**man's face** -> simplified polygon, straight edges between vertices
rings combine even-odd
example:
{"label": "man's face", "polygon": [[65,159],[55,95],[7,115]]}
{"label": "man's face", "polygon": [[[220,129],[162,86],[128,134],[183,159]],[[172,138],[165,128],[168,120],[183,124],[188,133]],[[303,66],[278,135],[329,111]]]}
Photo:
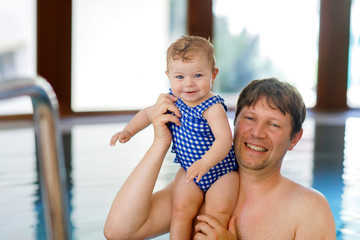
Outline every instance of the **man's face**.
{"label": "man's face", "polygon": [[242,168],[255,170],[272,169],[280,169],[283,158],[287,151],[292,149],[300,139],[302,134],[302,130],[291,140],[290,135],[292,129],[291,124],[291,118],[289,114],[284,115],[277,109],[271,108],[265,98],[263,97],[253,106],[244,107],[239,114],[236,121],[234,131],[234,148],[237,160]]}

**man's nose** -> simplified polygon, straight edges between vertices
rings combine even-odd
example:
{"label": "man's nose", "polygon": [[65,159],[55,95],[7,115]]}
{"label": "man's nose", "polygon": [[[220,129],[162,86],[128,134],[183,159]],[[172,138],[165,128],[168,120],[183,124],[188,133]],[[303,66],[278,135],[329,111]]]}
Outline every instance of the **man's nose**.
{"label": "man's nose", "polygon": [[253,127],[251,132],[253,136],[253,137],[258,138],[265,138],[266,136],[266,125],[259,122],[257,123],[256,123]]}

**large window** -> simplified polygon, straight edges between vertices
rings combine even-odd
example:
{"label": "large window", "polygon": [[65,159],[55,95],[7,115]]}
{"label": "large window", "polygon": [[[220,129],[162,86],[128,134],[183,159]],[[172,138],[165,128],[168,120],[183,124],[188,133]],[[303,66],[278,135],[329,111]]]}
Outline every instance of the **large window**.
{"label": "large window", "polygon": [[73,18],[72,41],[73,45],[72,54],[72,110],[77,111],[131,110],[142,108],[150,103],[154,103],[159,93],[168,91],[169,85],[165,74],[166,66],[166,50],[171,41],[185,33],[186,1],[154,0],[150,1],[146,0],[125,0],[121,1],[115,0],[73,0]]}
{"label": "large window", "polygon": [[[35,76],[36,72],[36,0],[0,0],[0,79],[0,83],[6,80],[12,79],[16,77]],[[31,113],[32,109],[31,102],[29,97],[23,97],[0,101],[0,115],[7,115],[16,114]]]}
{"label": "large window", "polygon": [[[58,69],[66,76],[56,80],[56,71],[45,74],[53,84],[60,101],[60,108],[65,113],[89,111],[126,110],[138,109],[155,101],[157,94],[168,90],[169,85],[165,73],[165,51],[169,44],[178,37],[186,33],[186,15],[188,11],[192,20],[196,16],[201,18],[204,11],[193,12],[187,9],[187,0],[70,0],[63,4],[56,0],[48,0],[51,4],[40,4],[39,15],[45,26],[39,36],[39,42],[50,41],[48,45],[43,43],[38,50],[56,56],[56,60],[39,59],[39,69]],[[216,49],[217,62],[220,72],[215,83],[215,91],[220,93],[226,98],[231,97],[230,105],[236,101],[236,95],[250,80],[273,76],[294,84],[300,91],[308,107],[314,106],[316,98],[318,47],[319,17],[320,0],[294,2],[284,0],[269,1],[265,0],[242,1],[232,0],[213,0],[214,28],[213,38]],[[3,79],[15,76],[32,76],[36,74],[36,0],[0,0],[0,84]],[[360,51],[359,38],[359,0],[352,0],[352,7],[350,37],[347,102],[350,107],[360,107],[359,91],[360,87],[360,73],[358,69]],[[32,112],[29,97],[0,101],[0,116]],[[70,60],[67,37],[58,41],[53,41],[53,37],[68,31],[72,28],[72,56]],[[72,27],[70,21],[62,21],[63,13],[67,14],[70,2],[72,2]],[[199,26],[204,29],[208,22],[194,23],[190,22],[189,31]],[[44,13],[59,10],[60,14],[50,21]],[[51,52],[52,46],[62,45],[65,38],[65,44]],[[45,28],[54,30],[49,37]],[[205,3],[210,5],[211,1],[202,1]],[[70,77],[70,61],[72,66]],[[72,96],[70,105],[70,90]]]}
{"label": "large window", "polygon": [[350,107],[355,107],[359,108],[360,106],[360,67],[359,69],[360,63],[360,24],[359,26],[360,20],[360,0],[352,0],[351,18],[350,27],[350,37],[349,56],[349,60],[348,83],[347,102]]}
{"label": "large window", "polygon": [[[217,63],[220,70],[216,83],[217,90],[226,93],[239,92],[250,80],[269,77],[275,77],[289,82],[298,88],[308,108],[314,106],[316,101],[316,90],[318,47],[319,17],[319,1],[300,1],[294,2],[286,0],[275,0],[271,1],[265,0],[242,1],[232,0],[215,0],[213,9],[215,26],[214,39],[217,57]],[[234,98],[229,100],[234,103]]]}

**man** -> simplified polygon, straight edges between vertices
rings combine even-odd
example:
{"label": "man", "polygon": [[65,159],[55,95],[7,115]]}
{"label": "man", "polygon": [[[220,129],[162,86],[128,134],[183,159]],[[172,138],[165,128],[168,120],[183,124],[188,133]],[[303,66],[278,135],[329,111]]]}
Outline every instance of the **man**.
{"label": "man", "polygon": [[[300,94],[291,85],[281,82],[276,79],[253,80],[240,94],[235,115],[234,142],[234,149],[239,166],[240,188],[237,202],[227,230],[214,218],[201,211],[195,229],[194,239],[237,239],[248,240],[257,239],[275,240],[304,239],[308,240],[317,239],[336,240],[335,225],[328,203],[322,195],[314,190],[300,185],[282,176],[280,172],[282,161],[287,151],[291,151],[302,137],[302,124],[305,118],[306,110]],[[143,239],[161,234],[169,231],[171,219],[171,195],[173,184],[171,183],[164,189],[156,193],[152,193],[162,162],[171,142],[171,135],[165,124],[169,121],[179,124],[179,113],[173,103],[174,99],[168,95],[161,95],[158,100],[151,115],[152,122],[154,126],[155,138],[152,146],[121,188],[115,199],[110,211],[104,230],[105,236],[109,239]],[[175,114],[162,114],[168,110]]]}

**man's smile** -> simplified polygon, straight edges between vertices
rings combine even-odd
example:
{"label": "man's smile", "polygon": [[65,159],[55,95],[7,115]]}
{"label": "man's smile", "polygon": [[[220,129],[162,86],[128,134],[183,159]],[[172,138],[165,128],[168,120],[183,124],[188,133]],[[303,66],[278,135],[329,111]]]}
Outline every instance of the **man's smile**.
{"label": "man's smile", "polygon": [[268,151],[268,149],[255,145],[250,144],[250,143],[245,142],[245,144],[249,149],[260,152],[264,152]]}

